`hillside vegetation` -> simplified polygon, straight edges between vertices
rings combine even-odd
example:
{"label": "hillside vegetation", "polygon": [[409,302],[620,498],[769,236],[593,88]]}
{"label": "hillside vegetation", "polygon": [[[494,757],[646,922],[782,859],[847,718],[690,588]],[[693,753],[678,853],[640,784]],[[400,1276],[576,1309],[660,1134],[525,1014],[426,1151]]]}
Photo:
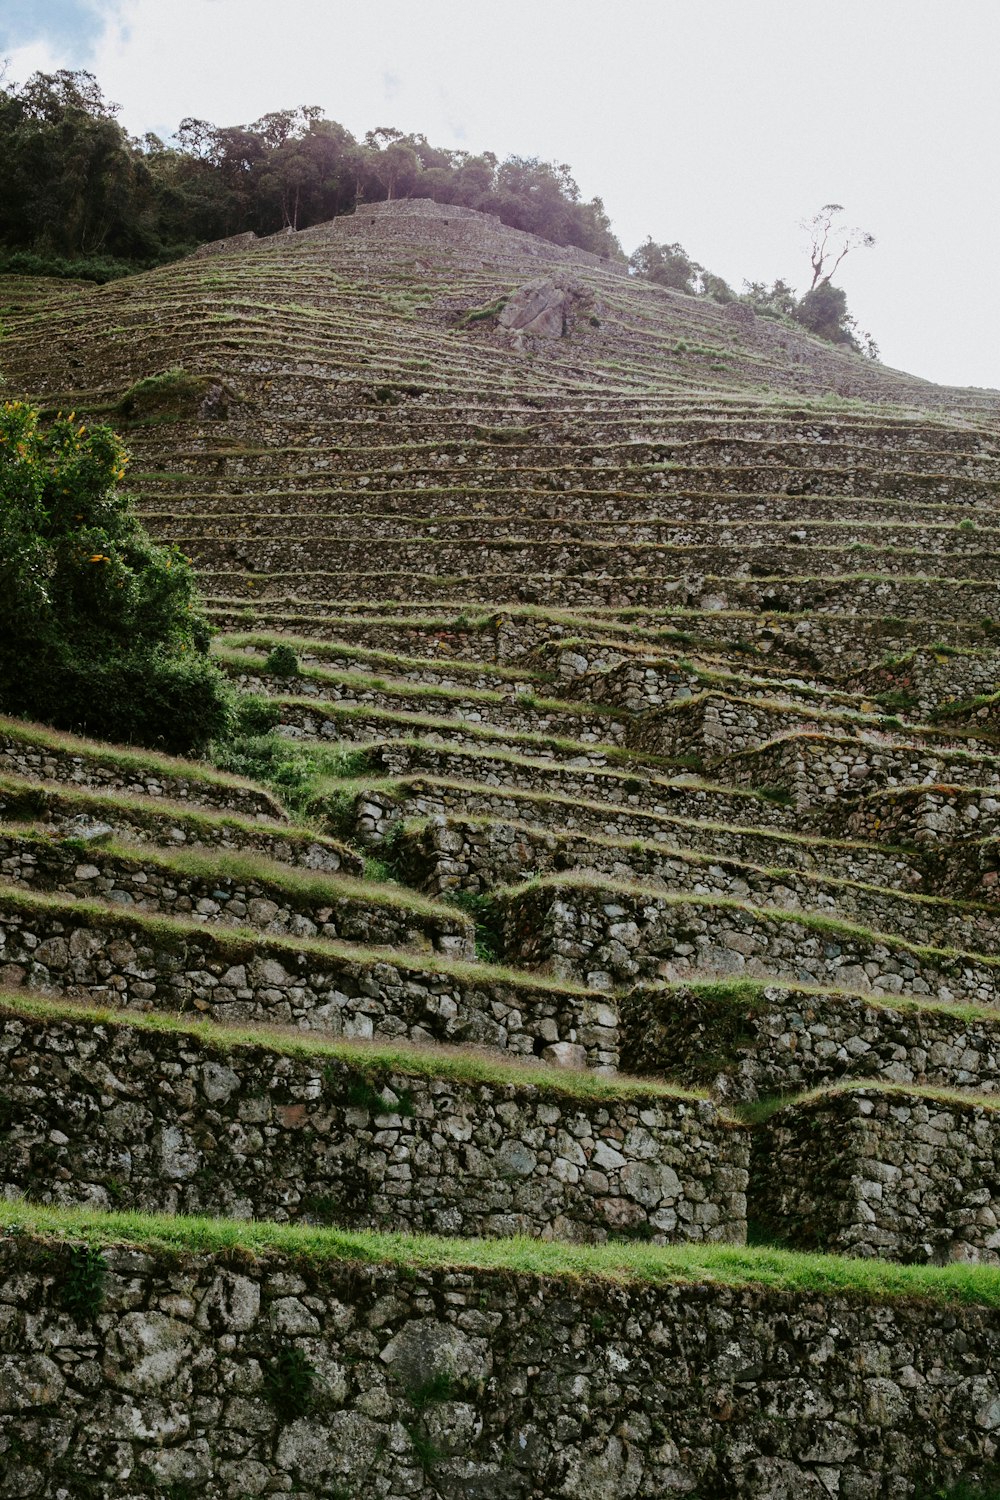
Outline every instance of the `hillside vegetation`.
{"label": "hillside vegetation", "polygon": [[642,280],[584,247],[560,247],[465,206],[408,197],[269,238],[223,238],[183,260],[103,285],[10,275],[1,282],[8,387],[20,399],[122,432],[138,514],[156,545],[191,559],[217,670],[250,707],[198,758],[130,745],[0,717],[0,1168],[5,1276],[0,1493],[337,1497],[511,1500],[613,1496],[991,1497],[1000,1483],[1000,904],[999,394],[926,383],[772,318]]}

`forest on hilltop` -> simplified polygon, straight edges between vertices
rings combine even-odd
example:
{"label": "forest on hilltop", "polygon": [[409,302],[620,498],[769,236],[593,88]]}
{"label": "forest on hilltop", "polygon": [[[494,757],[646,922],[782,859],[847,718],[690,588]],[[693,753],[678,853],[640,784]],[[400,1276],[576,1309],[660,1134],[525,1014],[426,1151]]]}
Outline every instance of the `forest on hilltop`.
{"label": "forest on hilltop", "polygon": [[36,73],[23,85],[0,85],[0,252],[7,269],[91,276],[97,280],[178,257],[200,243],[250,230],[265,236],[285,228],[302,229],[352,211],[357,203],[418,196],[496,214],[505,224],[604,256],[624,258],[600,199],[584,202],[569,167],[527,158],[441,149],[431,146],[423,135],[380,126],[359,140],[315,106],[275,111],[248,125],[218,126],[199,119],[185,118],[168,144],[152,133],[138,139],[125,131],[93,74],[63,70],[53,74]]}
{"label": "forest on hilltop", "polygon": [[[125,130],[96,78],[86,71],[36,73],[22,86],[0,82],[0,271],[106,280],[176,259],[203,243],[248,231],[267,236],[286,228],[300,230],[353,211],[357,205],[406,197],[427,198],[496,215],[504,224],[620,262],[626,260],[599,196],[584,202],[569,166],[528,158],[436,148],[423,135],[377,126],[360,141],[315,105],[275,111],[248,125],[221,126],[186,117],[169,143],[151,133],[137,139]],[[764,316],[798,324],[825,339],[877,356],[877,346],[850,316],[844,292],[814,270],[812,287],[800,298],[785,281],[745,282],[741,294],[689,256],[680,244],[655,244],[650,238],[627,260],[631,273],[685,294],[721,302],[742,301]],[[835,226],[827,204],[811,223],[829,238]]]}

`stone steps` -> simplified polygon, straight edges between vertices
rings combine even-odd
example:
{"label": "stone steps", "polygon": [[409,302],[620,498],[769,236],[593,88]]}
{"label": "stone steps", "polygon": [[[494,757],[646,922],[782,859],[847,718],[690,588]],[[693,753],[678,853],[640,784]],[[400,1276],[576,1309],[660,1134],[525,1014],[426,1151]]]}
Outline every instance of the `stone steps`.
{"label": "stone steps", "polygon": [[[0,1201],[0,1252],[9,1262],[0,1444],[18,1495],[106,1487],[110,1451],[119,1491],[401,1497],[571,1495],[872,1495],[977,1480],[995,1458],[994,1288],[981,1270],[926,1262],[996,1257],[991,1117],[1000,1089],[999,831],[993,829],[993,703],[1000,610],[994,555],[1000,475],[994,394],[940,390],[765,319],[651,286],[461,210],[402,201],[306,232],[205,255],[103,288],[16,298],[3,358],[12,387],[99,420],[136,380],[180,365],[230,389],[220,417],[131,424],[132,484],[157,535],[195,551],[228,671],[266,700],[311,767],[309,815],[331,833],[295,824],[266,790],[197,766],[0,723],[0,817],[1,963],[0,1190],[51,1202],[168,1213],[139,1247],[111,1249],[108,1213],[85,1230],[109,1268],[108,1312],[79,1320],[61,1283],[97,1261],[65,1243],[82,1221]],[[462,316],[559,267],[587,286],[595,316],[523,355],[490,322]],[[411,886],[460,891],[461,909],[358,877],[364,848]],[[269,1392],[293,1388],[287,1361],[316,1374],[311,1407],[278,1424]],[[841,1252],[823,1261],[745,1246],[753,1231]],[[304,671],[285,679],[265,667],[274,645],[290,645]],[[401,1240],[408,1232],[487,1237],[475,1243]],[[924,1265],[855,1268],[875,1251]],[[406,1392],[444,1377],[441,1398]],[[218,1216],[188,1232],[182,1212]]]}

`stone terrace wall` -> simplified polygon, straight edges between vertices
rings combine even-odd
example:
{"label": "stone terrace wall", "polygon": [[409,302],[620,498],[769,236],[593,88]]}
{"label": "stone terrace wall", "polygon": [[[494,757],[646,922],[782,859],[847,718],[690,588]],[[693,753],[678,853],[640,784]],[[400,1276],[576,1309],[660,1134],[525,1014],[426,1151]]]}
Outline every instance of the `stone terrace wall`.
{"label": "stone terrace wall", "polygon": [[770,984],[753,995],[717,994],[683,986],[637,986],[620,1000],[621,1066],[632,1073],[671,1077],[711,1088],[721,1098],[748,1100],[798,1091],[846,1078],[1000,1092],[1000,1015],[964,1015],[945,1005],[917,1005],[904,999],[876,1003],[862,994],[827,995]]}
{"label": "stone terrace wall", "polygon": [[368,891],[352,891],[347,883],[331,883],[318,890],[285,889],[262,874],[259,878],[229,875],[223,871],[196,873],[91,846],[84,856],[64,845],[8,834],[0,827],[0,878],[40,890],[53,890],[101,900],[141,911],[196,918],[204,922],[254,926],[265,933],[392,946],[429,946],[455,957],[472,959],[475,955],[473,922],[466,916],[444,910],[409,911],[404,903],[381,902]]}
{"label": "stone terrace wall", "polygon": [[[407,880],[421,889],[446,897],[458,890],[481,892],[495,886],[516,884],[529,877],[572,869],[599,870],[619,880],[647,880],[669,877],[676,849],[685,849],[774,868],[831,871],[841,877],[884,886],[920,887],[926,875],[919,862],[876,846],[785,841],[753,829],[679,823],[662,825],[659,831],[649,825],[628,827],[627,815],[620,820],[627,826],[617,833],[620,843],[605,844],[578,831],[584,819],[574,813],[574,830],[549,830],[518,823],[510,807],[495,820],[480,822],[468,818],[435,816],[407,830],[401,842]],[[653,842],[657,831],[663,835],[662,842]]]}
{"label": "stone terrace wall", "polygon": [[813,927],[782,911],[725,904],[711,897],[674,900],[651,891],[629,892],[577,884],[526,888],[511,899],[503,920],[508,960],[523,964],[549,963],[557,973],[584,978],[590,987],[604,988],[641,978],[740,977],[918,995],[974,1004],[1000,1005],[1000,963],[986,956],[912,951],[887,934],[865,935],[863,929]]}
{"label": "stone terrace wall", "polygon": [[96,795],[92,801],[84,791],[82,802],[71,792],[62,794],[48,785],[0,777],[0,815],[5,821],[29,824],[64,839],[83,836],[93,838],[98,825],[121,842],[162,844],[168,847],[254,851],[262,857],[305,869],[362,876],[365,862],[353,849],[310,831],[248,820],[235,821],[231,815],[201,816],[175,804],[161,807],[136,805]]}
{"label": "stone terrace wall", "polygon": [[829,1252],[938,1263],[954,1260],[1000,1263],[1000,1112],[995,1106],[898,1092],[881,1092],[876,1087],[832,1092],[785,1106],[760,1127],[755,1144],[754,1208],[763,1220],[779,1232],[784,1242],[810,1249],[820,1247]]}
{"label": "stone terrace wall", "polygon": [[[1000,784],[991,776],[989,786],[934,786],[873,794],[853,809],[847,821],[850,832],[855,837],[925,845],[986,837],[1000,832]],[[977,780],[974,767],[969,781]]]}
{"label": "stone terrace wall", "polygon": [[780,786],[787,791],[799,812],[827,806],[838,799],[870,793],[875,787],[961,781],[974,785],[997,779],[997,765],[995,756],[965,756],[912,745],[892,745],[821,734],[795,734],[726,759],[725,768],[714,773],[734,786]]}
{"label": "stone terrace wall", "polygon": [[[756,905],[839,919],[914,943],[938,948],[953,947],[989,955],[1000,949],[1000,914],[995,906],[961,904],[939,898],[928,900],[883,888],[827,881],[788,868],[771,870],[733,861],[692,859],[664,850],[651,871],[653,880],[640,871],[631,878],[643,882],[634,892],[615,887],[606,891],[605,934],[596,941],[606,944],[614,940],[633,950],[638,964],[643,939],[657,919],[657,893],[723,897]],[[512,933],[520,934],[521,895],[499,895],[509,913]],[[594,903],[586,902],[588,916],[583,925],[594,927]],[[580,942],[591,947],[595,934],[584,932]],[[532,891],[526,894],[529,912],[537,909]],[[632,923],[636,930],[620,931],[622,920]],[[569,904],[575,904],[575,895],[568,894]]]}
{"label": "stone terrace wall", "polygon": [[96,745],[93,754],[35,744],[6,734],[0,724],[0,770],[24,777],[128,792],[146,796],[161,797],[253,816],[261,815],[283,821],[285,815],[278,802],[262,789],[240,785],[237,781],[199,779],[143,767],[138,759],[132,764],[103,757]]}
{"label": "stone terrace wall", "polygon": [[604,997],[500,978],[485,965],[479,975],[473,966],[456,970],[408,964],[403,956],[377,950],[367,959],[305,941],[295,945],[277,939],[248,941],[221,931],[114,915],[80,902],[49,903],[0,890],[0,987],[28,985],[39,991],[146,1009],[194,1010],[221,1022],[288,1025],[352,1037],[408,1038],[415,1041],[466,1042],[573,1063],[613,1068],[617,1060],[617,1014]]}
{"label": "stone terrace wall", "polygon": [[37,1201],[88,1202],[96,1206],[279,1220],[299,1218],[359,1227],[469,1235],[528,1234],[564,1240],[605,1240],[609,1233],[640,1233],[657,1241],[745,1241],[749,1138],[746,1128],[724,1121],[709,1100],[642,1097],[581,1100],[531,1083],[476,1083],[384,1068],[371,1076],[364,1060],[293,1056],[246,1045],[223,1051],[190,1034],[142,1030],[123,1024],[34,1018],[1,1010],[0,1086],[5,1124],[0,1141],[0,1185]]}
{"label": "stone terrace wall", "polygon": [[[678,1492],[731,1500],[911,1495],[910,1475],[926,1483],[980,1483],[993,1476],[1000,1435],[999,1312],[969,1306],[684,1283],[647,1286],[482,1272],[311,1262],[272,1253],[261,1259],[115,1248],[103,1252],[108,1273],[105,1304],[95,1317],[74,1319],[63,1309],[70,1254],[21,1236],[0,1241],[0,1382],[7,1491],[48,1500],[88,1491],[104,1500],[153,1500],[174,1486],[225,1500],[269,1493],[430,1500],[638,1499]],[[278,1416],[269,1397],[294,1349],[314,1372],[309,1412]]]}

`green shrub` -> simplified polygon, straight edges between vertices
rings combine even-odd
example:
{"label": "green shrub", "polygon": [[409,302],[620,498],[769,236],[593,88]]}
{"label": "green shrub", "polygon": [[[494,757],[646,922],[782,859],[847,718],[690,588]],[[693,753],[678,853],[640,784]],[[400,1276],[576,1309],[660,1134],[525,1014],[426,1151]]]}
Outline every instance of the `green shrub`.
{"label": "green shrub", "polygon": [[266,659],[265,666],[269,673],[282,677],[290,677],[298,675],[300,669],[298,657],[292,648],[285,644],[279,644],[272,649]]}
{"label": "green shrub", "polygon": [[266,698],[253,694],[240,696],[236,709],[233,730],[234,737],[258,737],[268,735],[276,726],[279,721],[280,713],[276,705]]}
{"label": "green shrub", "polygon": [[128,460],[120,440],[107,426],[86,427],[61,416],[44,432],[36,411],[22,401],[0,404],[0,710],[109,739],[155,746],[178,754],[199,749],[229,728],[233,698],[222,673],[206,656],[210,630],[199,612],[190,562],[175,548],[156,545],[142,527],[128,498],[117,490]]}

